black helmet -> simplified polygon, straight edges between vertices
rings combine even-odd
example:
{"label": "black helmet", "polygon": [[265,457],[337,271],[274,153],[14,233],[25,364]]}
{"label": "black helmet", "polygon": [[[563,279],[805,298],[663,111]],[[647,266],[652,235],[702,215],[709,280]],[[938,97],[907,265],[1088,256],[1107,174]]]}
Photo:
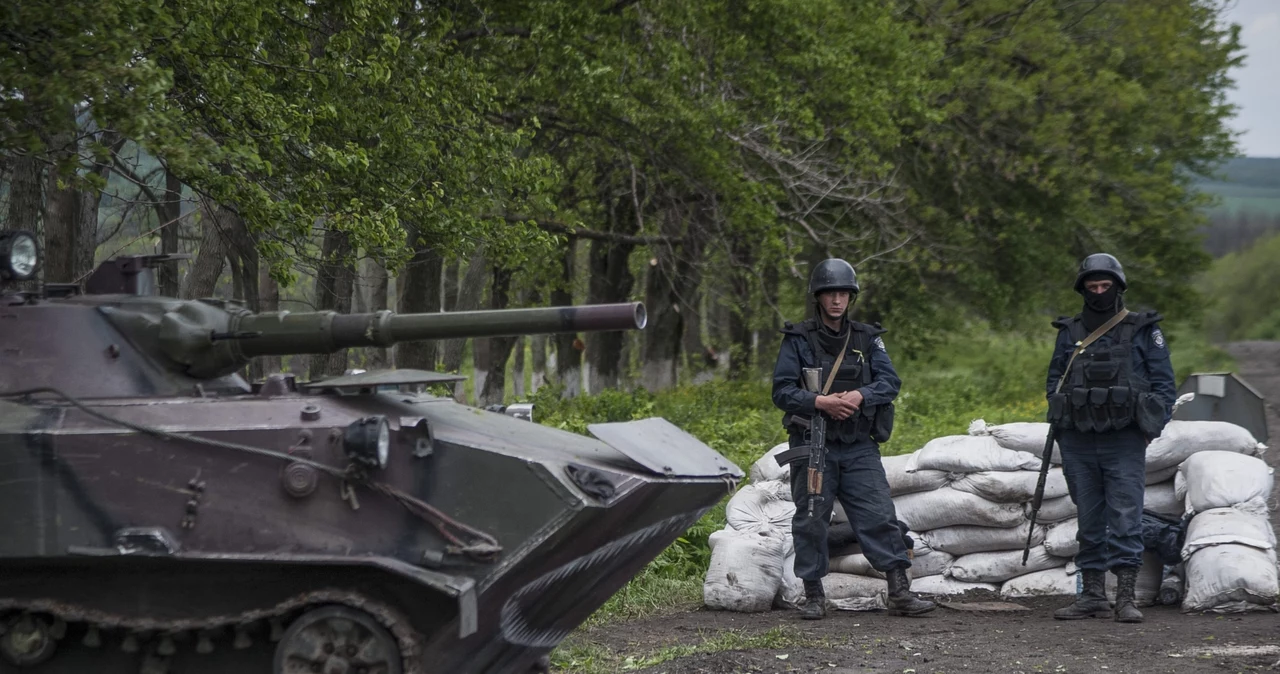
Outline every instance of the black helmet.
{"label": "black helmet", "polygon": [[1127,289],[1127,284],[1122,265],[1114,256],[1104,253],[1097,253],[1087,257],[1081,262],[1075,284],[1075,291],[1083,292],[1084,281],[1086,276],[1101,273],[1111,275],[1118,283],[1122,291]]}
{"label": "black helmet", "polygon": [[809,295],[816,295],[821,292],[829,290],[847,290],[855,294],[859,292],[859,287],[854,268],[843,259],[831,258],[821,262],[812,270],[809,286]]}

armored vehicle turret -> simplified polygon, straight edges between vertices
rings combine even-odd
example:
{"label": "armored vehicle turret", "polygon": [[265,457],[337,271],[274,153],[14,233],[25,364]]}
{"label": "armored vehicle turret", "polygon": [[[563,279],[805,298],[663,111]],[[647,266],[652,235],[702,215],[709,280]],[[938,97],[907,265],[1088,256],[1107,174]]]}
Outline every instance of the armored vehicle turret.
{"label": "armored vehicle turret", "polygon": [[[6,469],[0,489],[0,671],[169,673],[238,672],[357,674],[524,672],[545,670],[549,651],[741,480],[742,470],[699,441],[660,418],[592,425],[589,437],[530,423],[526,407],[510,415],[470,407],[417,390],[459,376],[415,370],[360,372],[307,383],[281,372],[252,383],[239,374],[254,356],[328,353],[354,346],[390,346],[398,341],[644,328],[645,314],[640,303],[432,314],[254,313],[233,302],[157,296],[153,274],[163,255],[107,260],[80,286],[54,284],[0,293],[0,457]],[[37,271],[35,238],[20,232],[0,235],[0,283],[25,280]]]}

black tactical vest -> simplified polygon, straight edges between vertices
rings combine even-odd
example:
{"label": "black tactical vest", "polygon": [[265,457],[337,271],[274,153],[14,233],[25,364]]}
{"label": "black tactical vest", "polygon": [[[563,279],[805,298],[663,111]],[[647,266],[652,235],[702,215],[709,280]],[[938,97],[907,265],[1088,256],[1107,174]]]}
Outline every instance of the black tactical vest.
{"label": "black tactical vest", "polygon": [[[830,388],[828,394],[850,391],[867,386],[872,381],[869,357],[874,337],[886,331],[880,328],[849,320],[851,333],[847,350]],[[876,424],[879,406],[863,405],[861,412],[841,421],[830,421],[827,426],[829,440],[845,443],[852,443],[868,438]],[[817,332],[820,328],[816,319],[809,319],[796,326],[790,326],[783,331],[804,336],[817,360],[821,371],[819,385],[824,385],[834,366],[837,356],[831,354],[819,343]]]}
{"label": "black tactical vest", "polygon": [[[1084,432],[1106,432],[1127,428],[1136,421],[1140,396],[1150,393],[1150,385],[1143,374],[1133,369],[1132,339],[1138,330],[1159,319],[1155,312],[1130,314],[1106,334],[1111,339],[1105,347],[1096,342],[1077,356],[1061,387],[1057,411],[1050,409],[1059,427],[1072,428]],[[1073,345],[1082,341],[1089,335],[1078,315],[1072,318],[1055,321],[1054,326],[1067,329]]]}

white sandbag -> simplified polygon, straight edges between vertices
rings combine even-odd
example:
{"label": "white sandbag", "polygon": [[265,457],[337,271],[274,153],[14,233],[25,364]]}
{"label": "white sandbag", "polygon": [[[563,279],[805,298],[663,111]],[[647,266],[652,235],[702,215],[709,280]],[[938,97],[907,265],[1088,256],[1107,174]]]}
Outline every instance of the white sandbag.
{"label": "white sandbag", "polygon": [[1077,539],[1078,531],[1078,519],[1072,518],[1050,526],[1045,535],[1044,545],[1047,551],[1055,557],[1064,558],[1073,558],[1079,550],[1079,544]]}
{"label": "white sandbag", "polygon": [[1009,599],[1049,596],[1074,596],[1077,592],[1077,576],[1073,573],[1068,573],[1065,567],[1056,567],[1017,576],[1005,581],[1001,587],[1000,593],[1002,598]]}
{"label": "white sandbag", "polygon": [[[1015,422],[997,425],[987,425],[983,419],[976,419],[969,427],[969,434],[977,436],[990,435],[1002,448],[1030,453],[1042,459],[1043,452],[1049,429],[1049,424],[1044,422]],[[1050,461],[1054,464],[1062,464],[1059,444],[1055,441]]]}
{"label": "white sandbag", "polygon": [[1268,520],[1235,508],[1217,508],[1202,512],[1195,516],[1188,526],[1181,557],[1186,560],[1198,551],[1209,546],[1228,544],[1244,545],[1264,551],[1274,551],[1276,544],[1274,532]]}
{"label": "white sandbag", "polygon": [[884,580],[842,573],[829,573],[822,581],[827,602],[836,609],[856,611],[869,610],[883,610],[886,606],[887,584]]}
{"label": "white sandbag", "polygon": [[1155,438],[1146,448],[1146,470],[1149,472],[1178,465],[1197,453],[1209,451],[1219,451],[1259,457],[1265,452],[1266,446],[1259,442],[1243,427],[1228,422],[1216,421],[1190,421],[1174,420],[1167,424],[1159,437]]}
{"label": "white sandbag", "polygon": [[1146,484],[1159,484],[1173,479],[1173,476],[1178,474],[1178,466],[1170,466],[1167,468],[1162,468],[1159,470],[1147,471]]}
{"label": "white sandbag", "polygon": [[1275,550],[1266,551],[1245,545],[1223,544],[1203,548],[1190,555],[1185,564],[1187,577],[1186,590],[1182,605],[1182,612],[1238,613],[1255,610],[1275,610],[1276,596],[1280,591],[1277,575]]}
{"label": "white sandbag", "polygon": [[[925,532],[922,536],[932,549],[949,553],[956,556],[961,556],[978,552],[1020,550],[1024,547],[1030,530],[1030,522],[1024,519],[1019,526],[1011,528],[960,526],[945,527]],[[1031,533],[1031,542],[1033,547],[1044,543],[1045,533],[1044,527],[1037,525]]]}
{"label": "white sandbag", "polygon": [[977,590],[986,591],[994,593],[1000,589],[997,585],[989,583],[974,583],[961,581],[941,575],[935,575],[914,580],[911,585],[911,591],[921,595],[946,596],[962,595],[967,592]]}
{"label": "white sandbag", "polygon": [[947,472],[932,470],[916,470],[908,473],[908,465],[912,462],[914,454],[881,457],[892,497],[937,489],[948,483],[950,477]]}
{"label": "white sandbag", "polygon": [[791,521],[795,512],[795,506],[791,499],[790,485],[782,481],[767,481],[769,482],[750,483],[740,488],[726,504],[726,519],[729,526],[738,531],[750,532],[763,530],[770,531],[790,531]]}
{"label": "white sandbag", "polygon": [[770,449],[767,453],[752,464],[749,471],[750,482],[755,483],[781,480],[785,482],[789,481],[790,471],[788,466],[779,466],[774,458],[777,454],[787,450],[789,446],[789,442],[782,442]]}
{"label": "white sandbag", "polygon": [[912,560],[911,575],[916,579],[925,577],[945,574],[955,557],[948,553],[934,550],[922,555],[917,551]]}
{"label": "white sandbag", "polygon": [[[1039,478],[1039,471],[989,471],[967,474],[950,483],[952,488],[981,496],[991,501],[1001,503],[1020,503],[1032,500]],[[1044,499],[1063,498],[1068,495],[1067,482],[1060,467],[1051,467],[1046,476]]]}
{"label": "white sandbag", "polygon": [[1274,471],[1260,458],[1223,451],[1203,451],[1192,456],[1182,463],[1175,479],[1175,491],[1180,498],[1185,495],[1187,512],[1202,512],[1216,508],[1239,506],[1263,517],[1267,515],[1266,501],[1270,496],[1274,483]]}
{"label": "white sandbag", "polygon": [[711,558],[704,584],[704,604],[710,609],[746,612],[760,612],[769,610],[782,583],[783,543],[782,537],[765,531],[747,532],[725,529],[712,534],[709,538]]}
{"label": "white sandbag", "polygon": [[884,573],[874,569],[863,553],[859,553],[830,558],[829,571],[883,579],[887,576]]}
{"label": "white sandbag", "polygon": [[1002,583],[1009,579],[1035,571],[1063,566],[1066,560],[1052,557],[1042,545],[1032,548],[1026,566],[1022,564],[1022,551],[981,552],[962,556],[954,560],[948,572],[948,576],[959,580],[971,582]]}
{"label": "white sandbag", "polygon": [[1038,470],[1041,460],[1033,454],[1005,449],[989,436],[956,435],[940,437],[931,441],[911,456],[907,466],[907,471],[931,470],[960,473],[970,473],[988,471]]}
{"label": "white sandbag", "polygon": [[1158,484],[1145,486],[1144,509],[1156,513],[1174,518],[1180,518],[1184,513],[1184,500],[1175,494],[1174,482],[1170,480]]}
{"label": "white sandbag", "polygon": [[972,494],[955,490],[947,486],[936,490],[904,495],[894,500],[898,519],[906,523],[912,531],[927,531],[948,526],[966,525],[1008,528],[1017,526],[1024,520],[1023,507],[1018,504],[997,504]]}
{"label": "white sandbag", "polygon": [[774,606],[778,608],[791,609],[797,608],[802,605],[805,597],[803,583],[795,574],[794,570],[795,558],[794,546],[784,558],[782,568],[781,582],[774,601]]}
{"label": "white sandbag", "polygon": [[[1060,522],[1077,517],[1077,510],[1076,506],[1069,496],[1052,499],[1045,499],[1042,503],[1036,519],[1038,524],[1042,523],[1047,524]],[[1025,516],[1029,519],[1031,511],[1031,503],[1029,502],[1024,505]]]}

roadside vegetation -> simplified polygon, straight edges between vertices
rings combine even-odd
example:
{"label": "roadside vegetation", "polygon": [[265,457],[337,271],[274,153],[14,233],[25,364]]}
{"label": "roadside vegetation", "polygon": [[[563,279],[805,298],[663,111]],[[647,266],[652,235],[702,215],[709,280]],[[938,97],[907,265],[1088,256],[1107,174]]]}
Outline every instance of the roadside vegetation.
{"label": "roadside vegetation", "polygon": [[[934,437],[965,433],[971,420],[981,417],[991,424],[1044,419],[1044,375],[1054,336],[1050,328],[1035,335],[1000,333],[974,328],[969,333],[954,335],[926,355],[895,362],[905,384],[898,401],[894,437],[881,448],[885,455],[912,452]],[[748,381],[719,380],[699,385],[685,385],[660,392],[610,390],[599,395],[562,399],[555,388],[543,388],[534,396],[539,423],[585,434],[588,424],[660,416],[683,428],[746,470],[771,447],[785,440],[778,410],[771,405],[769,380],[759,378]],[[591,617],[583,628],[696,608],[702,601],[702,584],[710,558],[708,536],[725,526],[724,499]],[[1233,363],[1225,352],[1209,344],[1193,326],[1166,325],[1179,384],[1192,372],[1232,369]],[[568,672],[618,671],[625,659],[610,657],[607,647],[571,638],[553,655],[553,663]]]}

